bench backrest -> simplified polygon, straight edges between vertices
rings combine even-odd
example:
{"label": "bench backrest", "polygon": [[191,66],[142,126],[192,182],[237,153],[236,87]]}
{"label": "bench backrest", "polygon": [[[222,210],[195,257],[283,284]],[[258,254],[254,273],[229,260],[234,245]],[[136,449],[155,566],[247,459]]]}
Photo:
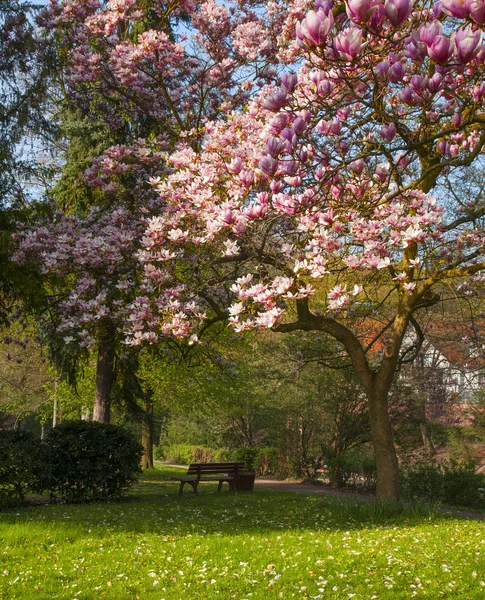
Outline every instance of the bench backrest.
{"label": "bench backrest", "polygon": [[224,474],[237,477],[239,472],[244,470],[245,462],[227,462],[223,463],[193,463],[188,467],[187,475],[207,475]]}

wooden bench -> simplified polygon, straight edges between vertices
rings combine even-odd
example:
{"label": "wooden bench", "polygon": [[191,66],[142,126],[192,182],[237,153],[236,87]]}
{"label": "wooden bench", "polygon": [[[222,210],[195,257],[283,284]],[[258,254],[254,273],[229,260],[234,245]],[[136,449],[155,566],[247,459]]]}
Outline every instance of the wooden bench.
{"label": "wooden bench", "polygon": [[231,492],[236,492],[236,481],[239,475],[239,472],[244,470],[244,462],[230,462],[228,463],[194,463],[190,465],[185,476],[181,477],[172,477],[171,480],[180,481],[179,495],[182,495],[184,486],[187,483],[191,485],[196,496],[198,492],[197,489],[200,482],[219,481],[218,492],[219,493],[224,482],[228,482]]}

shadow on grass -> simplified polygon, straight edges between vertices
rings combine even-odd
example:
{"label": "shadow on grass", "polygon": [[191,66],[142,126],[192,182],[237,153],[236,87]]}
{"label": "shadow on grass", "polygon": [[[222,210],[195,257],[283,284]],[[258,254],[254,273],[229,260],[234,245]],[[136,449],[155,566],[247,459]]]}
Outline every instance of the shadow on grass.
{"label": "shadow on grass", "polygon": [[399,504],[376,502],[366,502],[321,496],[269,491],[264,489],[234,494],[227,489],[220,494],[216,492],[217,484],[203,484],[198,497],[189,491],[178,497],[178,482],[168,482],[164,476],[144,477],[126,499],[111,502],[76,505],[57,504],[44,506],[34,506],[0,513],[0,525],[26,524],[43,527],[55,525],[56,536],[88,537],[122,532],[128,534],[147,534],[167,536],[172,539],[192,535],[246,536],[297,531],[332,531],[400,526],[412,528],[427,522],[451,518],[439,515],[437,506],[417,505],[406,508]]}

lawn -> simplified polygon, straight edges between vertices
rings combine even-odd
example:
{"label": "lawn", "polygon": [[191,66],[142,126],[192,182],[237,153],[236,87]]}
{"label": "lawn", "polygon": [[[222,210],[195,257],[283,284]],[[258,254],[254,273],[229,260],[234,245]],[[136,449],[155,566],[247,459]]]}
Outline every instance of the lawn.
{"label": "lawn", "polygon": [[0,599],[102,599],[179,600],[200,598],[250,600],[283,598],[382,599],[438,598],[485,599],[485,524],[478,522],[454,519],[420,507],[405,512],[378,504],[363,504],[321,496],[272,492],[264,490],[234,495],[226,491],[217,496],[215,485],[205,484],[197,498],[188,490],[182,498],[177,496],[178,483],[167,482],[170,470],[148,472],[127,500],[105,504],[36,506],[0,513]]}

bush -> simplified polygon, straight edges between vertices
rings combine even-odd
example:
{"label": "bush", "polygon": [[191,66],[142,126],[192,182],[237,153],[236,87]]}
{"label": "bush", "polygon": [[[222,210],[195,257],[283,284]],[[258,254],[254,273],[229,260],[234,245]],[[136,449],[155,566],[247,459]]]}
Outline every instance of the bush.
{"label": "bush", "polygon": [[200,447],[195,447],[193,451],[193,459],[191,462],[203,463],[214,462],[215,451],[213,449]]}
{"label": "bush", "polygon": [[363,457],[361,465],[361,485],[365,490],[374,492],[376,488],[377,480],[377,468],[376,461],[374,457]]}
{"label": "bush", "polygon": [[258,452],[254,462],[255,470],[257,475],[262,476],[275,475],[278,471],[279,458],[278,454],[278,450],[275,448],[261,448]]}
{"label": "bush", "polygon": [[244,447],[237,450],[235,454],[235,460],[239,462],[244,462],[244,467],[246,471],[255,472],[255,461],[259,452],[258,448],[250,447]]}
{"label": "bush", "polygon": [[377,469],[375,459],[372,455],[366,455],[354,450],[335,455],[331,457],[326,456],[325,474],[329,484],[336,487],[358,487],[361,491],[370,492],[375,491],[377,476]]}
{"label": "bush", "polygon": [[160,445],[154,447],[154,459],[163,461],[166,460],[166,449],[164,446]]}
{"label": "bush", "polygon": [[226,448],[221,448],[217,450],[216,450],[214,454],[214,459],[213,457],[214,462],[233,462],[236,460],[235,457],[234,452],[233,452]]}
{"label": "bush", "polygon": [[189,465],[194,462],[212,462],[216,454],[215,450],[194,445],[175,444],[173,445],[163,447],[159,452],[163,455],[165,460],[174,464]]}
{"label": "bush", "polygon": [[0,507],[23,502],[27,493],[32,492],[42,493],[48,478],[49,468],[49,458],[45,447],[41,441],[35,438],[31,433],[23,431],[4,430],[0,432]]}
{"label": "bush", "polygon": [[354,484],[358,481],[362,471],[362,460],[356,453],[348,452],[335,455],[335,456],[326,458],[326,470],[330,485],[337,487],[342,487]]}
{"label": "bush", "polygon": [[51,470],[49,486],[52,495],[59,495],[68,501],[81,502],[89,500],[104,500],[123,495],[127,488],[136,481],[136,476],[141,472],[140,463],[142,452],[142,447],[131,434],[118,426],[92,422],[76,421],[63,423],[51,431],[46,439],[51,458]]}
{"label": "bush", "polygon": [[406,468],[402,474],[402,493],[405,498],[415,500],[437,501],[448,505],[463,506],[475,508],[485,508],[485,476],[475,473],[473,464],[452,462],[447,464],[440,464],[429,461],[415,464]]}

